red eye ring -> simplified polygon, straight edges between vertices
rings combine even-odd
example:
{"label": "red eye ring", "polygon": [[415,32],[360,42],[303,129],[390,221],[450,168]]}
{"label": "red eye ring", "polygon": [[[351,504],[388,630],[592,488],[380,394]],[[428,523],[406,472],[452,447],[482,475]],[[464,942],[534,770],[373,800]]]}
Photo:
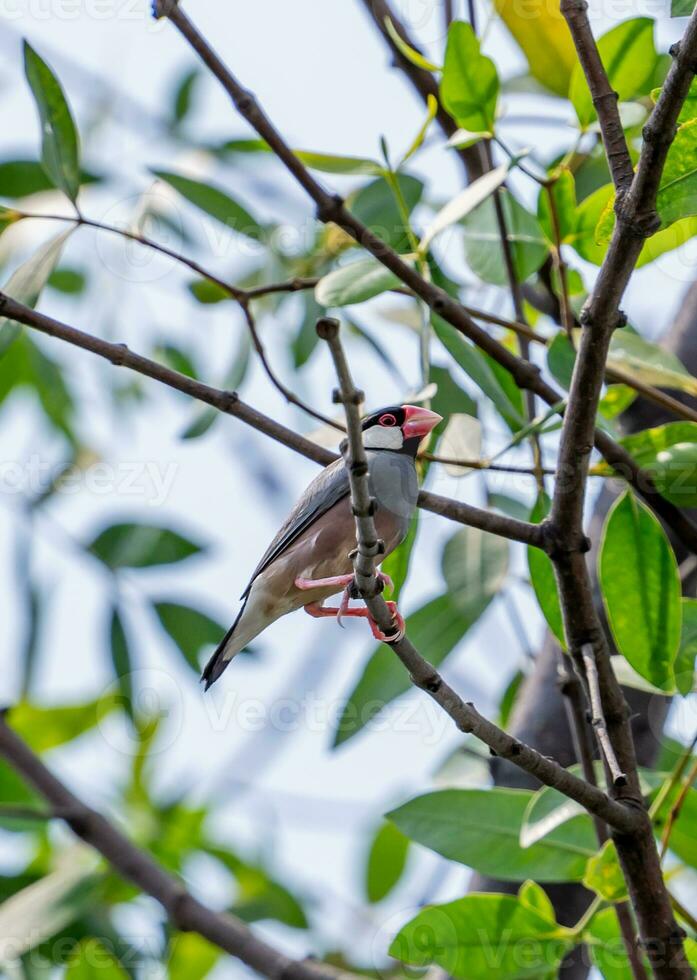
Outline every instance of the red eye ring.
{"label": "red eye ring", "polygon": [[397,420],[395,416],[390,413],[388,413],[380,417],[379,424],[383,426],[390,427],[396,426]]}

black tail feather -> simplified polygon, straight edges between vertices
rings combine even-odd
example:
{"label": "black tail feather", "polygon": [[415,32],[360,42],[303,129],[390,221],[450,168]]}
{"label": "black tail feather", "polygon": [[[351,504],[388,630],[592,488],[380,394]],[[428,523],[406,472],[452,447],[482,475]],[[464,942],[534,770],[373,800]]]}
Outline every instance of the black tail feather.
{"label": "black tail feather", "polygon": [[224,659],[224,651],[235,630],[244,611],[246,604],[246,600],[236,618],[232,626],[225,635],[206,665],[201,676],[201,681],[204,685],[204,690],[208,691],[211,686],[216,682],[229,665],[231,661],[230,659]]}

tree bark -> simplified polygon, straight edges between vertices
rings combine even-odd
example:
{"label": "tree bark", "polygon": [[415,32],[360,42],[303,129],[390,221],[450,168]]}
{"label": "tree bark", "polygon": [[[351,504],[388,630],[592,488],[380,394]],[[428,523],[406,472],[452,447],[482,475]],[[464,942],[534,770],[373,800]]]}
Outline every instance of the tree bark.
{"label": "tree bark", "polygon": [[[524,683],[516,703],[509,727],[511,734],[567,767],[577,761],[563,697],[560,690],[558,667],[560,650],[555,638],[547,631],[533,671]],[[660,736],[669,706],[669,700],[626,689],[626,696],[633,714],[632,725],[639,764],[652,767],[660,749]],[[672,326],[663,339],[662,346],[678,355],[691,373],[697,374],[697,282],[687,292]],[[572,926],[589,905],[590,893],[580,885],[553,884],[546,887],[561,923]],[[624,431],[633,432],[674,420],[656,404],[639,397],[621,419]],[[597,589],[596,565],[597,548],[601,527],[610,506],[622,488],[607,484],[597,501],[589,530],[594,545],[587,559]],[[501,759],[494,758],[490,764],[495,785],[530,789],[539,786],[528,775]],[[585,949],[579,948],[566,959],[560,975],[565,980],[585,980],[591,965]],[[469,884],[472,891],[517,891],[519,882],[503,882],[475,874]],[[671,539],[679,564],[688,553],[673,535]],[[695,595],[694,575],[685,584],[686,594]],[[597,604],[604,622],[602,604]]]}

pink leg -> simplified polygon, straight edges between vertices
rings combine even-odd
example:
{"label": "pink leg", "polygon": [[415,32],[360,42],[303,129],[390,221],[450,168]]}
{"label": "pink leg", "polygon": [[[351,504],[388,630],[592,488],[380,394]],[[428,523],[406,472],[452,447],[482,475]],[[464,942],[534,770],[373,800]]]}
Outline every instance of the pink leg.
{"label": "pink leg", "polygon": [[[348,575],[337,576],[320,579],[308,579],[301,577],[296,578],[294,583],[296,587],[302,590],[309,590],[337,586],[337,591],[346,587],[352,583],[354,578],[353,574],[346,574]],[[389,591],[393,591],[394,584],[390,576],[378,570],[378,577]]]}
{"label": "pink leg", "polygon": [[318,603],[307,604],[304,609],[307,613],[315,618],[336,617],[339,622],[342,615],[348,617],[367,618],[374,637],[381,642],[391,643],[402,639],[405,634],[405,622],[398,610],[396,602],[388,601],[387,605],[392,615],[394,623],[398,630],[397,633],[388,637],[380,630],[367,608],[363,607],[342,609],[343,604],[339,607],[325,607]]}

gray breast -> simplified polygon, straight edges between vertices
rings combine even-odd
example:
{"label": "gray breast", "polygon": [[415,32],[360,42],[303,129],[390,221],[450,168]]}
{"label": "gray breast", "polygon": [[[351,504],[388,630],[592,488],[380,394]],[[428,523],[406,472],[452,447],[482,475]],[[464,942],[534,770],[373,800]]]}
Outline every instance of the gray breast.
{"label": "gray breast", "polygon": [[399,526],[403,536],[407,532],[416,504],[418,493],[417,479],[414,461],[410,456],[388,451],[368,451],[370,491],[376,501],[378,512],[389,512]]}

